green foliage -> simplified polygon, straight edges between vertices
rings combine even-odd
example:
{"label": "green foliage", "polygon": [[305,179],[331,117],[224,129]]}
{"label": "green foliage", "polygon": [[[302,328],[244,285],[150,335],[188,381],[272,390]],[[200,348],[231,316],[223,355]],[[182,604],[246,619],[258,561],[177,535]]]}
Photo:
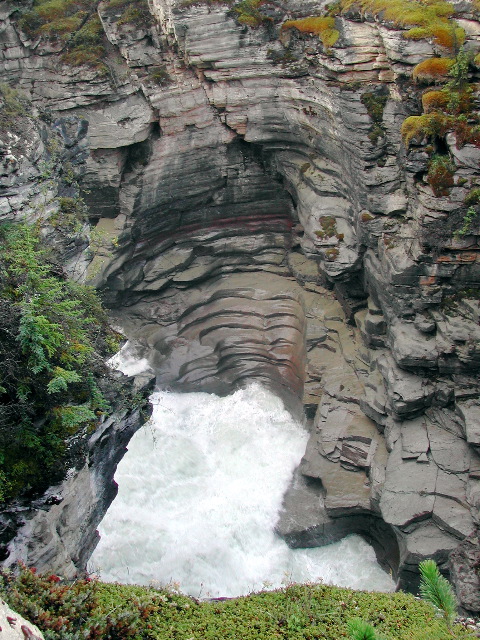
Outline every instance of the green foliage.
{"label": "green foliage", "polygon": [[452,587],[446,578],[441,575],[435,561],[429,559],[419,563],[419,568],[421,576],[420,591],[422,598],[431,604],[441,612],[448,627],[450,629],[457,614],[458,604]]}
{"label": "green foliage", "polygon": [[454,232],[454,237],[461,237],[470,233],[472,225],[476,220],[478,218],[479,214],[473,206],[470,206],[467,211],[463,219],[462,227]]}
{"label": "green foliage", "polygon": [[480,187],[473,187],[467,194],[464,199],[464,204],[468,206],[476,205],[480,203]]}
{"label": "green foliage", "polygon": [[[80,197],[60,197],[58,200],[59,207],[58,212],[51,215],[49,219],[49,223],[59,230],[66,232],[80,232],[82,225],[87,219],[87,210],[84,200]],[[75,180],[73,177],[71,183],[75,184]],[[69,179],[65,174],[63,176],[64,182],[66,177]]]}
{"label": "green foliage", "polygon": [[420,116],[409,116],[402,125],[402,136],[407,147],[413,139],[420,141],[423,137],[431,140],[444,137],[448,131],[453,131],[456,136],[456,145],[459,149],[467,143],[480,146],[480,127],[478,123],[478,116],[473,110],[473,99],[474,89],[469,83],[469,70],[472,63],[472,56],[460,49],[455,59],[437,58],[430,58],[417,65],[414,70],[414,78],[425,82],[443,80],[446,84],[441,90],[437,89],[425,92],[422,97],[422,105],[425,113]]}
{"label": "green foliage", "polygon": [[383,112],[388,99],[388,94],[370,91],[362,94],[360,99],[365,106],[370,117],[374,123],[381,124],[383,120]]}
{"label": "green foliage", "polygon": [[288,20],[282,25],[282,29],[296,28],[299,32],[314,34],[318,35],[323,45],[327,51],[336,43],[340,35],[339,31],[335,27],[335,18],[331,16],[315,16],[294,20]]}
{"label": "green foliage", "polygon": [[428,84],[435,83],[446,79],[455,63],[455,60],[451,58],[428,58],[415,66],[412,72],[412,78],[417,82]]}
{"label": "green foliage", "polygon": [[342,11],[350,11],[354,10],[380,17],[400,27],[411,27],[404,34],[405,38],[414,40],[425,39],[432,39],[436,44],[456,52],[465,40],[465,32],[455,21],[451,20],[454,13],[453,4],[444,1],[418,0],[340,0],[339,4]]}
{"label": "green foliage", "polygon": [[137,28],[145,28],[151,25],[152,21],[152,16],[149,9],[147,0],[136,0],[133,2],[130,0],[111,0],[103,7],[109,11],[115,11],[116,15],[120,12],[117,22],[118,25],[131,25]]}
{"label": "green foliage", "polygon": [[102,60],[105,55],[105,38],[102,25],[96,11],[97,3],[92,0],[35,0],[32,9],[21,16],[18,22],[20,28],[32,39],[42,38],[56,44],[60,45],[62,53],[62,61],[70,65],[76,66],[85,65],[103,71],[104,67]]}
{"label": "green foliage", "polygon": [[35,624],[42,628],[46,640],[119,640],[125,638],[139,638],[138,629],[145,625],[145,620],[159,609],[154,597],[147,594],[138,597],[132,594],[132,600],[128,610],[116,611],[112,609],[106,609],[107,603],[105,597],[102,604],[99,585],[94,581],[80,579],[70,584],[62,582],[56,575],[38,575],[35,570],[21,567],[18,577],[7,570],[0,572],[0,592],[7,597],[12,607],[21,612]]}
{"label": "green foliage", "polygon": [[18,23],[21,29],[32,39],[42,37],[63,43],[69,39],[71,31],[78,29],[95,7],[93,0],[36,0],[33,5],[32,9],[21,16]]}
{"label": "green foliage", "polygon": [[377,640],[377,638],[374,627],[371,625],[358,618],[356,618],[348,622],[348,629],[350,636],[351,640]]}
{"label": "green foliage", "polygon": [[435,155],[430,159],[427,176],[427,180],[431,187],[436,197],[445,196],[449,194],[451,189],[454,185],[454,173],[456,168],[449,155]]}
{"label": "green foliage", "polygon": [[[197,638],[203,640],[277,640],[338,640],[349,637],[353,617],[369,620],[378,640],[382,637],[389,640],[446,640],[451,637],[442,620],[437,618],[429,605],[403,593],[390,594],[359,592],[323,585],[293,585],[281,590],[257,593],[242,598],[200,602],[167,588],[160,589],[77,580],[72,585],[61,581],[55,576],[40,576],[24,567],[17,576],[4,571],[0,575],[0,594],[13,608],[39,626],[44,632],[46,640],[86,640],[101,639],[120,640],[124,638],[165,640]],[[459,626],[454,628],[457,640],[474,637]]]}
{"label": "green foliage", "polygon": [[451,78],[446,86],[448,89],[460,92],[465,90],[468,84],[469,74],[469,68],[473,57],[462,48],[458,52],[450,69],[447,75]]}
{"label": "green foliage", "polygon": [[239,23],[247,25],[251,27],[257,27],[270,22],[272,20],[263,14],[261,8],[264,0],[242,0],[234,5],[231,11],[232,14]]}
{"label": "green foliage", "polygon": [[[29,135],[25,136],[25,132],[31,128],[32,124],[31,106],[27,97],[19,91],[11,87],[6,83],[0,81],[0,137],[4,142],[9,140],[9,146],[11,145],[13,155],[17,158],[26,153],[27,142]],[[13,134],[13,138],[9,137]]]}
{"label": "green foliage", "polygon": [[443,137],[450,127],[450,120],[443,114],[436,112],[420,115],[418,116],[411,116],[405,119],[402,124],[401,131],[402,139],[407,147],[413,139],[419,141],[425,138]]}
{"label": "green foliage", "polygon": [[373,123],[373,125],[369,133],[369,138],[373,145],[377,143],[378,139],[384,135],[383,118],[383,114],[385,106],[388,100],[388,95],[380,91],[367,91],[361,95],[361,100],[365,107]]}
{"label": "green foliage", "polygon": [[68,279],[54,262],[39,237],[37,229],[24,224],[0,226],[0,469],[3,480],[3,499],[11,498],[28,490],[36,491],[61,478],[66,465],[72,462],[69,438],[83,429],[89,430],[97,421],[96,412],[106,411],[107,405],[96,383],[96,378],[106,373],[100,355],[109,353],[105,338],[113,333],[108,326],[106,315],[94,291]]}
{"label": "green foliage", "polygon": [[18,118],[27,114],[28,104],[27,100],[22,95],[22,94],[5,83],[0,83],[0,130],[10,127]]}

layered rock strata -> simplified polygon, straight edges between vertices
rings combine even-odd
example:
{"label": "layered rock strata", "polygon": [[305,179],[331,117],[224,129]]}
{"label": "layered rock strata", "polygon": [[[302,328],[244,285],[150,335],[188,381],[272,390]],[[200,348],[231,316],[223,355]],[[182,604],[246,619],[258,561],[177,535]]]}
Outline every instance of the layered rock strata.
{"label": "layered rock strata", "polygon": [[[419,111],[419,91],[409,80],[413,65],[442,51],[429,41],[404,40],[400,29],[372,18],[360,21],[353,15],[336,18],[341,39],[327,53],[317,38],[277,27],[281,20],[319,12],[324,2],[267,5],[273,21],[254,30],[238,23],[225,6],[184,5],[167,0],[151,0],[152,27],[127,26],[102,2],[97,9],[111,48],[107,70],[59,68],[59,54],[41,42],[30,42],[16,25],[13,5],[2,6],[2,76],[27,92],[38,109],[49,109],[60,130],[89,152],[81,179],[95,232],[90,235],[93,261],[78,247],[69,269],[102,289],[114,316],[151,362],[159,383],[180,389],[225,392],[253,377],[281,392],[293,408],[300,397],[312,421],[310,442],[289,494],[277,529],[294,545],[322,544],[354,530],[373,539],[385,562],[397,570],[401,585],[415,587],[417,562],[432,555],[442,566],[464,538],[478,548],[480,486],[478,374],[480,363],[478,227],[462,237],[451,233],[464,214],[463,202],[468,186],[478,180],[480,150],[469,144],[458,150],[452,133],[445,140],[456,167],[456,181],[448,198],[436,198],[426,180],[427,156],[423,146],[414,144],[408,152],[401,143],[399,130],[404,117]],[[33,152],[27,181],[24,166],[5,165],[1,212],[8,219],[31,213],[32,193],[39,192],[38,158]],[[477,50],[480,27],[467,3],[456,3],[467,36],[466,49]],[[476,611],[475,599],[464,595],[462,584],[477,579],[453,568],[463,607]],[[380,122],[374,122],[367,108],[366,93],[384,107]],[[160,66],[165,71],[160,87],[151,74]]]}

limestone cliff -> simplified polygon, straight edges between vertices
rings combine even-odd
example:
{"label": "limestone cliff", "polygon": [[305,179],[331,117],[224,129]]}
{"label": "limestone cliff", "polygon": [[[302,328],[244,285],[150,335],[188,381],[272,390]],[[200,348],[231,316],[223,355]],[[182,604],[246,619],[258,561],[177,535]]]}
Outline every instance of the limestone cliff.
{"label": "limestone cliff", "polygon": [[[401,586],[414,586],[418,561],[431,555],[443,565],[462,541],[464,556],[477,556],[480,497],[480,417],[478,372],[480,365],[478,216],[459,235],[467,210],[464,202],[480,176],[480,149],[451,131],[442,136],[442,152],[455,167],[447,195],[439,196],[428,177],[429,154],[425,140],[414,139],[407,149],[399,134],[405,117],[419,114],[422,89],[410,78],[415,64],[446,52],[433,39],[406,39],[401,28],[377,16],[350,11],[334,18],[340,38],[327,50],[317,37],[280,26],[285,20],[322,12],[324,1],[264,3],[261,24],[249,28],[228,5],[150,0],[151,19],[138,26],[124,21],[121,10],[101,1],[96,8],[105,34],[105,57],[100,67],[66,65],[58,48],[40,38],[33,41],[20,29],[15,5],[4,2],[1,9],[2,78],[27,94],[37,110],[63,138],[89,208],[89,227],[68,237],[67,268],[102,290],[113,317],[156,371],[158,385],[225,393],[253,377],[275,388],[295,411],[303,404],[310,419],[311,438],[278,525],[279,532],[295,545],[321,544],[355,530],[374,540],[383,561],[397,571]],[[36,215],[35,200],[47,198],[42,215],[46,226],[58,194],[48,191],[39,165],[45,153],[40,140],[17,154],[14,140],[4,140],[0,209],[2,220]],[[454,570],[463,607],[479,611],[474,562],[457,561]],[[465,51],[478,51],[480,26],[471,2],[454,2],[457,21],[466,33]],[[88,554],[77,539],[65,555],[79,569]],[[472,66],[469,80],[479,80]]]}

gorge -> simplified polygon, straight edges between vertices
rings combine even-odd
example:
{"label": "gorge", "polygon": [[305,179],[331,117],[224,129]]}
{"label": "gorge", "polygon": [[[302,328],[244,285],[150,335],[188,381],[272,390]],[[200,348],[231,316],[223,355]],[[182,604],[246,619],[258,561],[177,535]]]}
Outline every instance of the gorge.
{"label": "gorge", "polygon": [[[463,609],[479,612],[480,413],[478,371],[480,366],[478,212],[479,149],[473,137],[460,140],[458,123],[441,131],[419,130],[401,138],[404,119],[421,114],[426,87],[411,76],[423,60],[472,54],[464,82],[478,82],[479,17],[477,4],[462,0],[451,3],[457,26],[466,34],[463,49],[431,37],[404,38],[408,26],[352,3],[334,16],[337,41],[325,46],[319,37],[294,28],[281,28],[285,21],[317,15],[328,9],[324,1],[294,0],[233,5],[152,0],[140,19],[129,19],[121,2],[90,3],[79,30],[96,19],[103,50],[101,63],[75,66],[65,58],[67,43],[27,31],[16,3],[4,2],[0,8],[1,78],[29,98],[32,110],[21,130],[2,132],[0,221],[39,221],[72,277],[89,282],[101,291],[113,322],[127,337],[137,357],[150,366],[132,382],[138,391],[152,385],[177,391],[228,394],[255,380],[278,395],[297,418],[305,409],[310,436],[294,481],[286,492],[277,532],[293,547],[315,547],[357,532],[373,543],[381,563],[391,568],[402,588],[416,589],[418,561],[431,556],[452,576]],[[3,511],[5,563],[19,561],[70,576],[83,569],[97,541],[95,531],[115,493],[113,474],[129,440],[145,418],[133,407],[104,419],[90,439],[87,463],[32,504]],[[81,197],[88,208],[88,219],[79,227],[62,228],[60,199]],[[479,100],[475,84],[471,94],[472,110],[461,122],[474,120]],[[446,184],[432,180],[450,162]],[[427,80],[438,90],[448,79],[439,75]]]}

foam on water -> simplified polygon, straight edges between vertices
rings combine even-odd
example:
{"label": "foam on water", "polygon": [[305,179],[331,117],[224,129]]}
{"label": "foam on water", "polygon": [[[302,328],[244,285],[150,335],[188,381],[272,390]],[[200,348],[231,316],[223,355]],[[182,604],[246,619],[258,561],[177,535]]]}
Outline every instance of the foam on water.
{"label": "foam on water", "polygon": [[290,479],[305,450],[308,434],[287,412],[278,398],[258,385],[254,384],[225,398],[203,393],[183,394],[156,391],[151,397],[154,407],[151,421],[133,437],[116,473],[119,493],[100,526],[101,540],[92,558],[90,569],[100,573],[102,580],[129,583],[177,583],[182,591],[197,597],[236,596],[269,586],[276,587],[290,581],[323,581],[356,588],[393,590],[393,581],[378,567],[373,549],[358,536],[351,536],[329,547],[293,550],[274,534],[274,526]]}
{"label": "foam on water", "polygon": [[116,369],[129,376],[135,376],[148,371],[152,371],[149,362],[147,358],[139,357],[138,350],[130,341],[127,341],[119,351],[106,362],[112,369]]}

